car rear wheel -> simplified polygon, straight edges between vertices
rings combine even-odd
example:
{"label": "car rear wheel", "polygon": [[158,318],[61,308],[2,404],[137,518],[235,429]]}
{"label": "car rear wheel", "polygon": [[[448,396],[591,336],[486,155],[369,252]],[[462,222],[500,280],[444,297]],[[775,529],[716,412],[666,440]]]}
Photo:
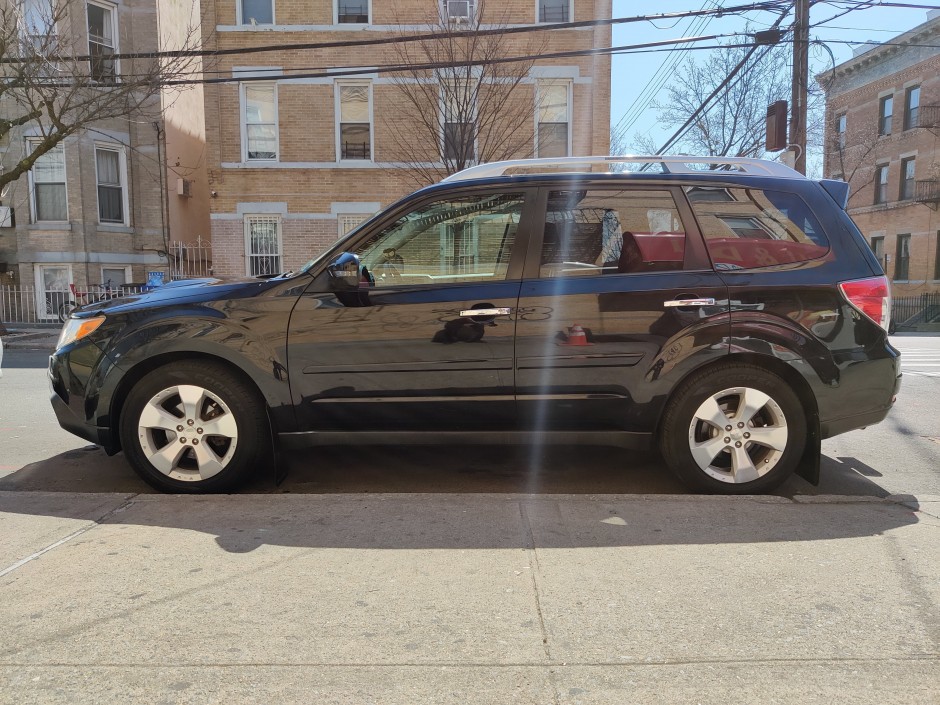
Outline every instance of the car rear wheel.
{"label": "car rear wheel", "polygon": [[170,364],[148,373],[132,389],[123,408],[120,431],[123,449],[133,468],[148,484],[162,491],[181,493],[225,492],[233,490],[245,482],[254,470],[270,460],[269,428],[264,405],[257,391],[222,366],[210,363],[193,361]]}
{"label": "car rear wheel", "polygon": [[806,417],[798,397],[781,378],[757,366],[741,364],[711,369],[695,376],[683,384],[669,403],[663,418],[660,447],[667,464],[690,487],[704,492],[731,494],[750,494],[770,491],[788,478],[796,468],[806,444]]}

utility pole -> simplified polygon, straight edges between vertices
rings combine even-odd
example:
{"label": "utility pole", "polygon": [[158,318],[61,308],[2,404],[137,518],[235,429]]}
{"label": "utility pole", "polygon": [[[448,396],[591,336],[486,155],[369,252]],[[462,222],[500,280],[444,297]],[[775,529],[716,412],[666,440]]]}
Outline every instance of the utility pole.
{"label": "utility pole", "polygon": [[806,174],[807,114],[808,88],[808,64],[810,0],[795,0],[794,5],[795,18],[793,28],[793,62],[790,131],[789,136],[790,148],[795,150],[794,161],[794,168],[802,174]]}

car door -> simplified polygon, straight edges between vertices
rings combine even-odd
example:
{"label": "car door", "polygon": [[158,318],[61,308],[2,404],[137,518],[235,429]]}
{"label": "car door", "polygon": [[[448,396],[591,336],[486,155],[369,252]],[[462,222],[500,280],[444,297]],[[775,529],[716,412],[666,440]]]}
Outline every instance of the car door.
{"label": "car door", "polygon": [[668,185],[625,185],[608,182],[565,184],[540,190],[517,314],[516,386],[521,418],[529,430],[561,429],[647,433],[653,431],[664,402],[678,378],[694,366],[728,353],[728,290],[711,267],[682,190]]}
{"label": "car door", "polygon": [[289,336],[289,372],[300,430],[443,430],[502,429],[515,422],[513,357],[515,324],[512,316],[518,300],[525,249],[526,223],[534,206],[534,188],[478,188],[437,192],[396,210],[356,235],[341,247],[358,257],[360,288],[352,294],[334,291],[326,262],[300,299],[291,316]]}

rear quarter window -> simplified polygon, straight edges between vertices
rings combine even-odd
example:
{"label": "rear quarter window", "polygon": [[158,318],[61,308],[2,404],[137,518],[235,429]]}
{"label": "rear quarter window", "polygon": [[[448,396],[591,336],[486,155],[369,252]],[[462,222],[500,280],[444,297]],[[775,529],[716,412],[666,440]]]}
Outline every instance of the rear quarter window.
{"label": "rear quarter window", "polygon": [[686,187],[686,193],[703,234],[710,257],[716,269],[723,270],[750,269],[800,263],[822,258],[829,252],[830,245],[816,218],[803,200],[793,193],[763,189],[703,187]]}

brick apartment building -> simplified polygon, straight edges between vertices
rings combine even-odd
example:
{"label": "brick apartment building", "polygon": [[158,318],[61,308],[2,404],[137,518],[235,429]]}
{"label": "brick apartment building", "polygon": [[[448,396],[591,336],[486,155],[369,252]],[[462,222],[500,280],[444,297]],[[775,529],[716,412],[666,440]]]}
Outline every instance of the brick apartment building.
{"label": "brick apartment building", "polygon": [[[0,224],[0,285],[36,288],[36,307],[39,320],[54,320],[71,282],[80,288],[109,281],[113,286],[146,280],[148,271],[167,269],[164,240],[164,216],[158,148],[158,129],[153,122],[134,117],[102,121],[71,137],[38,159],[30,173],[10,185],[0,197],[0,204],[13,209],[10,219]],[[72,0],[67,17],[73,26],[52,30],[87,42],[89,54],[156,50],[155,0]],[[40,133],[37,125],[30,123],[7,134],[0,144],[0,164],[8,168],[29,151]],[[102,60],[88,70],[108,73],[121,71],[116,61]],[[26,5],[37,5],[46,0],[25,0]],[[158,97],[151,113],[158,116]]]}
{"label": "brick apartment building", "polygon": [[[208,75],[252,79],[275,76],[271,79],[205,85],[205,147],[213,255],[213,275],[241,276],[295,268],[322,251],[358,223],[414,189],[393,146],[400,89],[388,74],[377,72],[353,76],[285,79],[278,74],[314,67],[377,67],[395,62],[394,49],[387,46],[215,56]],[[452,14],[456,29],[477,17],[483,26],[517,26],[611,17],[611,0],[504,0],[500,2],[427,0],[212,0],[202,5],[204,43],[207,49],[235,50],[277,43],[323,42],[391,37],[404,32],[420,32]],[[524,128],[531,131],[533,149],[517,156],[536,156],[541,143],[543,156],[606,154],[609,148],[610,57],[581,56],[537,61],[517,89],[532,105]],[[610,27],[542,31],[540,54],[610,45]],[[441,146],[428,139],[414,147],[429,162],[441,160]],[[507,39],[507,54],[523,52],[528,45],[521,37]]]}
{"label": "brick apartment building", "polygon": [[901,35],[856,53],[853,58],[816,77],[826,92],[826,149],[824,169],[827,176],[846,179],[851,187],[849,210],[893,282],[892,289],[896,297],[940,291],[940,220],[937,209],[940,204],[940,48],[940,12],[931,12],[926,22]]}

